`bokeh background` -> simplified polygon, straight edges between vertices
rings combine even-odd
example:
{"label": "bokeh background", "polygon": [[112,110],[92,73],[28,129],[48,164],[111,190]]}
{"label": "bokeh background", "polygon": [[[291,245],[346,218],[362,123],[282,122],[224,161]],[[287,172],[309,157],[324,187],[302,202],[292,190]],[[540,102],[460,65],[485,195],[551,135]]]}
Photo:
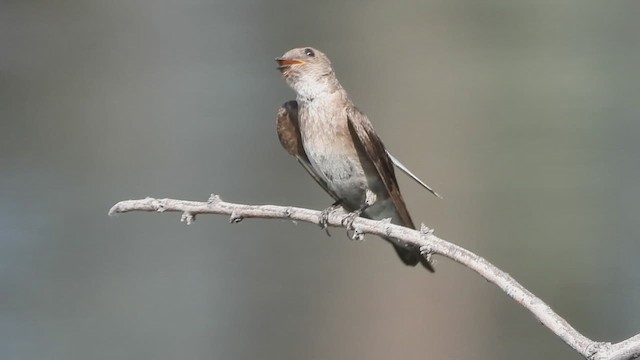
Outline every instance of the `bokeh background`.
{"label": "bokeh background", "polygon": [[477,252],[517,278],[588,337],[615,342],[640,332],[640,159],[640,36],[640,2],[591,0],[495,1],[457,0],[388,2],[207,0],[7,1],[0,2],[0,359],[61,359],[579,359],[578,355],[501,292],[466,269],[445,259],[437,259],[437,274],[402,266],[389,246],[375,237],[353,243],[338,229],[329,238],[314,225],[252,219],[230,226],[227,218],[202,216],[191,226],[182,225],[177,214],[128,214],[109,219],[107,209],[118,200],[150,196],[205,200],[213,192],[232,202],[286,204],[322,209],[332,201],[280,147],[273,127],[276,107],[295,96],[276,72],[273,58],[293,47],[311,45],[328,53],[344,86],[372,121],[390,150],[445,197],[439,201],[401,174],[398,178],[415,221],[435,228],[438,235]]}

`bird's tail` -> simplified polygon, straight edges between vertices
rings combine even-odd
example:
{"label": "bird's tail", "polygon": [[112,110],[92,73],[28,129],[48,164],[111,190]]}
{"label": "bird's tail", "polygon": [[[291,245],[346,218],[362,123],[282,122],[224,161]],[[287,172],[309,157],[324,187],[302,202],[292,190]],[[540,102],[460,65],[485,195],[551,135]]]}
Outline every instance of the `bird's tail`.
{"label": "bird's tail", "polygon": [[384,239],[391,243],[400,258],[406,265],[411,266],[415,266],[420,262],[424,268],[433,273],[435,270],[430,262],[421,254],[419,249],[415,248],[402,247],[396,244],[394,240],[385,237]]}

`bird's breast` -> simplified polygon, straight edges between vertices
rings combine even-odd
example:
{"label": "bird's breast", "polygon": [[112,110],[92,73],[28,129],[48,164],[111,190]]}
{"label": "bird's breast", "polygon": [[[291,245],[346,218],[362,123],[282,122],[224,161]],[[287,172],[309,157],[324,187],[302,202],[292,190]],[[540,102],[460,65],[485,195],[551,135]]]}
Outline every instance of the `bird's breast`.
{"label": "bird's breast", "polygon": [[323,176],[331,190],[340,198],[349,203],[361,203],[367,186],[367,179],[361,158],[355,145],[348,126],[348,120],[345,112],[335,109],[327,108],[326,104],[317,103],[312,105],[301,106],[300,113],[300,130],[304,149],[311,164],[316,171]]}

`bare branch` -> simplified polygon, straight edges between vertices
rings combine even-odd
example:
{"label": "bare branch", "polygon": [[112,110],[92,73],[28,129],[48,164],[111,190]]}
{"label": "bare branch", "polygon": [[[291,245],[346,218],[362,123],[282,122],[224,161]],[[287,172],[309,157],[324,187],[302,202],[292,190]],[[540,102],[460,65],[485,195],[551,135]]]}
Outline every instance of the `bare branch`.
{"label": "bare branch", "polygon": [[624,360],[640,358],[640,333],[626,340],[615,344],[605,343],[597,353],[592,356],[592,360]]}
{"label": "bare branch", "polygon": [[[387,221],[376,221],[357,217],[352,224],[356,232],[363,234],[371,234],[394,238],[400,245],[420,247],[423,256],[429,258],[434,254],[442,255],[469,268],[497,286],[510,297],[532,313],[536,319],[588,360],[616,360],[635,359],[640,357],[640,334],[615,344],[590,340],[575,329],[565,320],[556,313],[545,303],[525,288],[508,274],[493,265],[483,258],[461,247],[435,236],[433,230],[423,225],[419,231],[391,224]],[[235,223],[247,218],[288,219],[318,224],[322,220],[322,212],[302,208],[267,205],[249,205],[224,202],[216,195],[212,195],[207,202],[149,198],[123,201],[116,204],[110,209],[109,215],[135,211],[160,212],[182,212],[181,221],[191,224],[199,214],[222,214],[230,216],[230,222]],[[344,227],[342,223],[345,213],[333,212],[326,217],[327,226]]]}

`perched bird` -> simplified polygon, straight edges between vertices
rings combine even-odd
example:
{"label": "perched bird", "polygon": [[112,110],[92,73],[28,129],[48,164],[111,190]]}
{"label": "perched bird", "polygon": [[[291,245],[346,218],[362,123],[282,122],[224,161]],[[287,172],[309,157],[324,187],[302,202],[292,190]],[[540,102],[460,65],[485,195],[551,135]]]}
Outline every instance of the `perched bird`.
{"label": "perched bird", "polygon": [[[378,220],[390,217],[392,223],[411,228],[415,228],[399,189],[394,170],[394,164],[435,195],[441,197],[414,175],[395,158],[388,153],[366,115],[356,108],[339,82],[327,56],[318,50],[310,47],[292,49],[276,59],[279,69],[287,83],[297,94],[296,100],[288,101],[277,112],[277,132],[282,146],[293,155],[322,188],[335,200],[334,205],[325,211],[325,215],[338,205],[355,215]],[[402,261],[407,265],[414,266],[419,263],[433,273],[433,268],[429,261],[419,253],[419,249],[399,245],[391,239],[385,238],[395,249]]]}

